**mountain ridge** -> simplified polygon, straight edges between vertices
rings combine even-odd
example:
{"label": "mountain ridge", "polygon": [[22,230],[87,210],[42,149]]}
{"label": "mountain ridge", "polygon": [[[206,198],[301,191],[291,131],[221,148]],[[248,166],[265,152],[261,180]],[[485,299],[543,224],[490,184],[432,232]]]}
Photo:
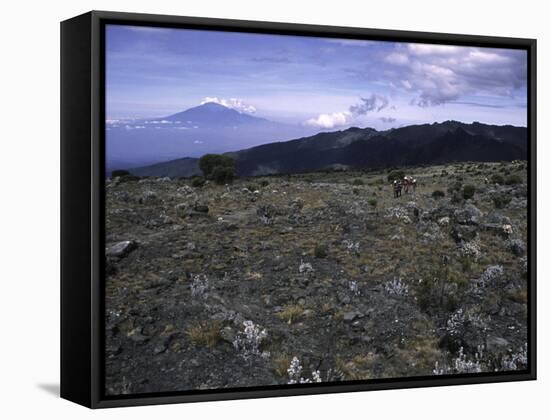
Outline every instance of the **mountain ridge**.
{"label": "mountain ridge", "polygon": [[[334,168],[367,169],[464,161],[508,161],[527,158],[527,129],[523,127],[490,125],[477,122],[469,123],[450,121],[413,125],[380,131],[370,127],[362,128],[355,127],[331,132],[323,132],[310,136],[279,142],[274,142],[226,153],[235,158],[237,175],[242,176],[252,176],[316,171]],[[155,165],[154,169],[149,166],[130,169],[133,174],[140,175],[163,176],[191,176],[188,174],[199,174],[197,159],[188,159],[179,161],[182,165],[179,169],[173,160]]]}

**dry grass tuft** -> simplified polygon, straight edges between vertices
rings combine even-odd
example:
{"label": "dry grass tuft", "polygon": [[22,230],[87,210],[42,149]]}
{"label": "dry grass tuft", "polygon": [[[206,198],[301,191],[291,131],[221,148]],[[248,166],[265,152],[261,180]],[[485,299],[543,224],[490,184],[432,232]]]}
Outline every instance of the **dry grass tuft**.
{"label": "dry grass tuft", "polygon": [[282,320],[287,322],[289,325],[296,321],[302,317],[304,313],[304,308],[300,305],[286,305],[278,314],[277,312],[277,317]]}
{"label": "dry grass tuft", "polygon": [[221,323],[217,321],[204,321],[194,325],[187,330],[187,334],[189,338],[194,344],[201,345],[205,345],[210,348],[212,348],[220,341],[221,337]]}

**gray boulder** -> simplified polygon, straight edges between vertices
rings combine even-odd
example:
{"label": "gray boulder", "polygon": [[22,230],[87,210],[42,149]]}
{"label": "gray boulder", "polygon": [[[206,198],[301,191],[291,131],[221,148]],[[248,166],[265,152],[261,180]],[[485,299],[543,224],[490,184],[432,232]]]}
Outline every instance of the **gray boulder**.
{"label": "gray boulder", "polygon": [[137,242],[130,240],[128,241],[122,241],[115,244],[107,248],[106,249],[106,256],[108,257],[121,258],[129,254],[133,250],[137,247]]}

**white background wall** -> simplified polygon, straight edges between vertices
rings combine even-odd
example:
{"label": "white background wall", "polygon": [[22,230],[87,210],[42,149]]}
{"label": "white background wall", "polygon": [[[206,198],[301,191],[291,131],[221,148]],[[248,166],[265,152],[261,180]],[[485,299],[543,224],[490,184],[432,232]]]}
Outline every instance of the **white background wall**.
{"label": "white background wall", "polygon": [[[548,342],[549,288],[546,282],[549,272],[545,239],[550,233],[547,214],[549,210],[548,187],[542,181],[550,179],[549,126],[545,119],[549,114],[549,58],[550,28],[545,1],[415,0],[368,1],[228,0],[173,1],[163,0],[106,0],[63,2],[5,1],[2,6],[0,84],[0,198],[0,256],[1,325],[0,332],[0,416],[5,419],[34,418],[80,419],[95,418],[179,418],[224,419],[241,418],[289,419],[300,418],[325,419],[370,418],[473,419],[477,418],[516,419],[526,416],[541,418],[549,411],[550,380]],[[57,397],[59,378],[59,109],[59,21],[92,9],[171,14],[379,28],[538,38],[538,118],[539,204],[538,208],[539,260],[539,381],[533,382],[453,387],[239,401],[90,411]]]}

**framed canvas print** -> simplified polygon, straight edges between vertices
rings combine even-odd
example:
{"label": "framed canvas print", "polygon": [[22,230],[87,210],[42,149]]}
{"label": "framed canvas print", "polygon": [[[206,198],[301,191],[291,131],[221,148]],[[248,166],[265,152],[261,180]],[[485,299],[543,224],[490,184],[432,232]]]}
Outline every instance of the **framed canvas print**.
{"label": "framed canvas print", "polygon": [[90,12],[61,23],[61,249],[62,253],[61,396],[92,408],[132,405],[528,380],[536,378],[535,201],[536,115],[535,40],[104,12]]}

